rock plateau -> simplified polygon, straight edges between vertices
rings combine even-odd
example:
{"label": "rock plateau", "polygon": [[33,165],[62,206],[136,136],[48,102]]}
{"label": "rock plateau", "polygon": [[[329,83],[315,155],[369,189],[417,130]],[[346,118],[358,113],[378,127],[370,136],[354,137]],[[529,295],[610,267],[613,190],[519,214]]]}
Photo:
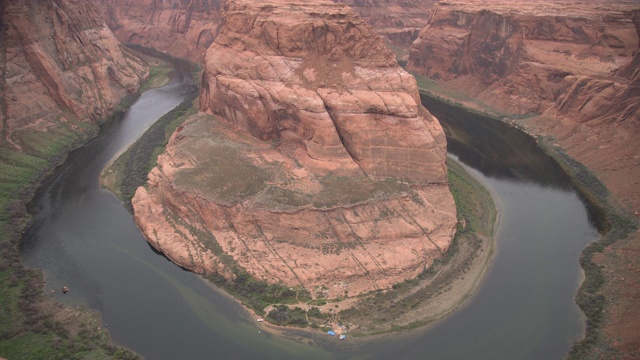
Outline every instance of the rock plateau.
{"label": "rock plateau", "polygon": [[252,1],[226,1],[222,10],[219,34],[206,53],[200,100],[201,113],[190,118],[171,138],[146,186],[139,188],[133,200],[135,220],[151,244],[178,264],[203,274],[217,274],[232,280],[242,272],[267,283],[305,288],[315,297],[337,298],[390,288],[392,284],[415,277],[449,249],[456,224],[455,206],[447,184],[445,136],[437,120],[420,105],[415,79],[401,69],[378,35],[346,6],[328,1],[298,2],[288,0]]}

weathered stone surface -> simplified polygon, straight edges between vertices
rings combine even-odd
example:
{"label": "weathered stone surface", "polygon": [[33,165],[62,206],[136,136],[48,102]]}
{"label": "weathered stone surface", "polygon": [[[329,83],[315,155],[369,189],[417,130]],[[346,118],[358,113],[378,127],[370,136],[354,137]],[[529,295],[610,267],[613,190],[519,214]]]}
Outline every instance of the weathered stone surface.
{"label": "weathered stone surface", "polygon": [[435,118],[420,106],[415,80],[396,64],[393,54],[384,47],[382,40],[347,7],[327,1],[304,2],[282,1],[255,2],[246,0],[225,2],[219,35],[207,52],[201,90],[201,114],[191,118],[174,134],[151,174],[146,188],[139,188],[133,200],[136,221],[151,243],[179,264],[199,272],[223,274],[231,278],[230,261],[256,278],[272,283],[304,287],[314,294],[321,289],[332,298],[388,288],[393,284],[416,276],[449,248],[456,220],[455,207],[446,180],[444,133]]}
{"label": "weathered stone surface", "polygon": [[397,176],[432,182],[446,182],[444,137],[437,120],[420,106],[415,80],[396,64],[393,54],[385,48],[379,37],[346,7],[322,1],[303,7],[275,1],[271,3],[228,2],[219,37],[208,50],[202,84],[201,109],[224,116],[242,129],[262,140],[280,139],[294,144],[298,149],[297,159],[320,172],[354,176],[362,172],[370,176]]}
{"label": "weathered stone surface", "polygon": [[436,0],[333,0],[336,2],[343,3],[349,6],[366,22],[373,27],[375,31],[382,35],[392,48],[399,60],[407,61],[408,56],[408,50],[410,45],[418,36],[421,30],[427,25],[430,15],[430,11],[438,1]]}
{"label": "weathered stone surface", "polygon": [[215,38],[219,19],[220,0],[212,0],[178,1],[148,0],[132,1],[126,0],[99,0],[107,15],[107,23],[119,40],[125,43],[132,43],[153,48],[177,57],[188,59],[198,64],[202,62],[206,50]]}
{"label": "weathered stone surface", "polygon": [[29,131],[43,132],[63,124],[74,128],[84,123],[95,123],[100,119],[109,115],[124,96],[134,93],[138,90],[141,78],[146,77],[148,71],[144,64],[120,45],[106,25],[96,8],[91,4],[83,1],[63,0],[48,2],[7,0],[2,6],[2,36],[0,44],[2,75],[0,84],[2,141],[19,150],[25,145],[39,146],[35,144],[24,144],[30,140],[22,136]]}
{"label": "weathered stone surface", "polygon": [[627,10],[632,5],[615,7],[596,2],[586,5],[574,5],[570,2],[547,1],[542,3],[523,4],[505,1],[489,4],[473,1],[440,4],[433,12],[433,18],[412,46],[408,69],[441,81],[456,81],[487,103],[510,112],[542,112],[574,83],[579,76],[596,77],[607,77],[631,58],[638,50],[638,39],[635,27]]}
{"label": "weathered stone surface", "polygon": [[[640,6],[637,1],[548,1],[527,2],[466,0],[462,2],[443,2],[434,13],[433,18],[413,45],[408,67],[412,70],[437,80],[440,86],[470,106],[479,106],[474,97],[490,107],[508,113],[530,113],[535,116],[517,122],[533,135],[550,136],[573,157],[593,170],[612,192],[620,203],[637,216],[640,210],[640,98],[640,59],[639,50],[640,28]],[[640,279],[637,273],[638,258],[632,253],[640,247],[640,235],[637,231],[626,238],[615,243],[596,255],[594,261],[603,267],[605,283],[601,292],[607,299],[605,333],[624,358],[635,358],[640,344],[640,317],[637,311]]]}

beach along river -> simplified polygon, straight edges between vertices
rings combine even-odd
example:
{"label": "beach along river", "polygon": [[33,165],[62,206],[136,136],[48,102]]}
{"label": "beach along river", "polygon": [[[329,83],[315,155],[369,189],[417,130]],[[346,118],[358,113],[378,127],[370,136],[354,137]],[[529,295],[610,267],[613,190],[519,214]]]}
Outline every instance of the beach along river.
{"label": "beach along river", "polygon": [[[57,290],[53,296],[64,304],[86,306],[100,311],[115,342],[128,347],[149,359],[269,359],[301,358],[450,359],[561,359],[583,331],[584,320],[573,299],[581,277],[578,258],[583,247],[599,235],[590,222],[586,207],[570,186],[567,178],[555,163],[538,149],[533,140],[518,130],[439,104],[425,103],[442,121],[447,131],[450,153],[461,161],[494,195],[500,212],[496,256],[477,294],[455,313],[427,329],[368,341],[342,341],[323,335],[323,349],[261,332],[238,303],[214,288],[199,277],[176,266],[151,249],[118,199],[99,185],[99,174],[106,164],[141,135],[154,121],[184,100],[192,87],[188,68],[178,63],[174,78],[166,87],[146,91],[121,118],[105,126],[97,138],[71,154],[66,162],[42,186],[31,205],[33,220],[24,238],[23,260],[28,266],[43,269],[47,280],[46,291]],[[58,291],[64,285],[71,289],[65,296]]]}

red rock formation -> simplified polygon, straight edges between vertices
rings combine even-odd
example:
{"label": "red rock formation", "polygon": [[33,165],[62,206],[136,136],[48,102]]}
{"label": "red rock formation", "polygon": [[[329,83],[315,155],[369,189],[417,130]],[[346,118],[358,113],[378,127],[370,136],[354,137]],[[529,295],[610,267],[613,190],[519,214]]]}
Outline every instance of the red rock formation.
{"label": "red rock formation", "polygon": [[430,12],[437,0],[333,0],[336,2],[343,3],[351,7],[358,15],[361,18],[371,26],[388,41],[399,58],[406,61],[408,56],[408,50],[410,45],[417,37],[420,31],[427,25]]}
{"label": "red rock formation", "polygon": [[215,38],[217,30],[220,2],[215,0],[175,1],[151,0],[136,1],[122,0],[100,0],[108,16],[108,24],[119,40],[125,43],[132,43],[150,47],[177,57],[185,58],[199,64],[202,62],[206,50]]}
{"label": "red rock formation", "polygon": [[451,81],[456,80],[480,99],[494,106],[510,112],[540,112],[548,108],[557,98],[559,93],[566,91],[580,76],[594,77],[610,77],[611,73],[630,59],[638,51],[636,28],[621,4],[622,9],[605,5],[599,7],[597,2],[588,5],[572,7],[569,2],[547,2],[528,5],[510,2],[493,3],[489,6],[481,2],[469,1],[465,3],[443,3],[434,11],[433,18],[412,46],[408,69],[440,81]]}
{"label": "red rock formation", "polygon": [[[543,136],[549,135],[574,158],[585,164],[598,175],[615,195],[618,201],[638,216],[640,209],[640,100],[640,6],[637,1],[592,1],[486,2],[468,0],[440,4],[432,19],[413,45],[408,67],[435,80],[454,97],[470,106],[479,106],[467,99],[475,97],[491,107],[510,113],[525,112],[541,114],[518,122],[530,133]],[[605,332],[624,358],[635,358],[640,341],[640,319],[637,296],[640,280],[636,270],[640,264],[635,254],[640,248],[640,233],[636,233],[610,246],[594,258],[602,266],[606,282],[601,292],[607,299]]]}
{"label": "red rock formation", "polygon": [[454,204],[446,184],[445,139],[437,120],[420,106],[415,80],[400,68],[379,37],[347,7],[327,1],[296,3],[287,0],[262,2],[239,0],[225,3],[219,35],[207,52],[201,90],[201,109],[225,120],[218,120],[204,113],[192,118],[174,134],[151,174],[146,188],[139,188],[133,200],[135,219],[151,243],[176,262],[195,271],[233,276],[232,267],[238,266],[256,278],[269,282],[304,287],[314,294],[323,288],[331,298],[386,288],[400,281],[415,277],[449,248],[456,220]]}
{"label": "red rock formation", "polygon": [[83,1],[63,0],[45,2],[8,0],[2,6],[2,40],[0,46],[2,72],[1,93],[2,140],[19,150],[26,145],[33,147],[39,145],[29,144],[29,132],[43,132],[61,126],[75,130],[82,122],[94,123],[110,114],[123,97],[138,90],[141,78],[147,77],[147,70],[140,60],[123,48],[110,31],[94,6]]}

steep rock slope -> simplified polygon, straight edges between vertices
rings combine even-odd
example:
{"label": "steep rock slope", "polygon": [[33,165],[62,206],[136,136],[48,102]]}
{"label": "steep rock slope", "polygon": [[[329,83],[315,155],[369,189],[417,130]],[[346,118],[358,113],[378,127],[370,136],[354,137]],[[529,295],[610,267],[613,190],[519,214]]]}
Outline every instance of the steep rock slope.
{"label": "steep rock slope", "polygon": [[516,4],[507,1],[492,3],[489,10],[479,0],[462,3],[441,4],[435,12],[432,20],[412,46],[408,69],[436,80],[442,87],[452,89],[461,100],[471,95],[489,107],[507,113],[528,113],[536,116],[525,122],[532,132],[543,135],[553,135],[570,154],[596,171],[619,197],[639,211],[640,207],[640,187],[633,186],[640,175],[639,123],[640,119],[640,104],[638,72],[639,32],[638,20],[640,9],[637,3],[629,1],[603,2],[584,2],[548,1],[534,5]]}
{"label": "steep rock slope", "polygon": [[[43,293],[43,274],[37,270],[26,269],[21,261],[22,255],[19,247],[27,217],[25,206],[46,174],[59,164],[68,151],[84,142],[97,133],[99,123],[114,111],[123,98],[138,91],[141,79],[148,76],[147,65],[120,45],[106,25],[99,12],[90,1],[81,0],[5,0],[0,3],[0,279],[0,314],[0,351],[4,357],[25,359],[34,357],[65,358],[78,353],[78,344],[82,344],[84,357],[90,358],[119,356],[134,359],[137,355],[113,345],[99,327],[100,315],[76,309],[65,309]],[[51,342],[61,337],[66,340]]]}
{"label": "steep rock slope", "polygon": [[16,149],[38,146],[30,143],[34,132],[52,131],[61,125],[74,130],[83,123],[94,124],[111,113],[123,97],[138,90],[141,78],[147,77],[147,70],[144,64],[119,44],[93,5],[82,1],[64,0],[48,2],[10,0],[4,4],[1,55],[2,77],[1,126],[2,136],[0,140]]}
{"label": "steep rock slope", "polygon": [[[593,170],[612,192],[620,203],[634,212],[637,218],[640,211],[640,85],[639,71],[640,7],[637,1],[568,1],[520,2],[502,1],[489,3],[473,0],[442,3],[434,13],[432,20],[413,44],[408,68],[436,80],[441,90],[467,105],[510,113],[529,113],[534,116],[517,121],[531,134],[543,136],[551,135],[568,154]],[[640,234],[636,232],[626,239],[618,241],[593,258],[601,267],[606,281],[604,288],[597,293],[606,296],[605,331],[614,346],[623,351],[623,358],[637,358],[640,344],[638,305],[637,293],[640,288],[639,261],[636,255],[640,245]]]}
{"label": "steep rock slope", "polygon": [[154,0],[131,1],[127,0],[99,0],[105,10],[108,24],[118,39],[124,43],[132,43],[150,47],[177,57],[186,58],[198,64],[202,62],[206,50],[215,38],[219,19],[220,0],[212,0],[178,1]]}
{"label": "steep rock slope", "polygon": [[463,3],[442,3],[434,11],[432,18],[412,47],[408,68],[436,80],[463,82],[483,100],[494,106],[508,109],[512,112],[538,112],[544,110],[581,77],[600,78],[611,78],[611,73],[629,61],[638,50],[638,39],[635,27],[626,10],[633,7],[622,4],[618,7],[595,3],[589,6],[581,5],[570,6],[571,2],[558,2],[548,1],[541,4],[519,4],[504,1],[487,5],[474,0]]}
{"label": "steep rock slope", "polygon": [[421,30],[427,25],[431,13],[430,11],[438,0],[333,0],[349,6],[355,11],[357,15],[374,28],[377,32],[383,36],[394,51],[400,60],[406,61],[408,56],[408,51],[411,44],[418,36]]}
{"label": "steep rock slope", "polygon": [[225,2],[219,35],[207,52],[201,91],[201,114],[191,118],[173,136],[149,178],[147,188],[139,188],[133,200],[135,219],[151,244],[188,269],[233,279],[243,272],[265,282],[304,287],[314,296],[342,297],[390,287],[394,283],[415,277],[449,248],[456,222],[455,207],[446,182],[445,139],[437,120],[420,106],[415,80],[396,64],[393,54],[385,48],[380,38],[347,7],[327,1],[306,3],[283,0],[262,2],[240,0]]}

